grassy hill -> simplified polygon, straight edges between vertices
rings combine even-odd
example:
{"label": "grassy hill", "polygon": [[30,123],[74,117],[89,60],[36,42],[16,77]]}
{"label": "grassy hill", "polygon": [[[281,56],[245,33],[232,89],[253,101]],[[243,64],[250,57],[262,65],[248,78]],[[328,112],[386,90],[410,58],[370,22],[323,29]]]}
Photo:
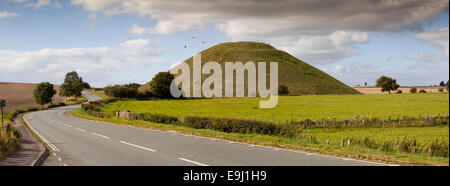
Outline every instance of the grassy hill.
{"label": "grassy hill", "polygon": [[[275,48],[267,44],[254,42],[228,42],[213,46],[201,52],[202,64],[211,61],[219,62],[222,66],[223,73],[223,77],[225,73],[224,62],[237,62],[239,61],[245,63],[249,61],[258,62],[266,62],[267,82],[267,86],[269,86],[269,62],[278,62],[278,81],[279,85],[284,85],[288,87],[289,91],[289,95],[320,94],[358,94],[359,92],[318,69],[302,61],[283,51],[275,49]],[[190,66],[192,75],[192,69],[193,59],[192,57],[184,61]],[[147,83],[139,88],[140,91],[144,91],[149,89],[149,83]],[[247,73],[245,73],[245,94],[247,97]],[[202,81],[209,76],[210,75],[202,75]],[[223,96],[224,92],[224,80],[223,82]],[[192,85],[192,77],[191,79],[191,87]]]}

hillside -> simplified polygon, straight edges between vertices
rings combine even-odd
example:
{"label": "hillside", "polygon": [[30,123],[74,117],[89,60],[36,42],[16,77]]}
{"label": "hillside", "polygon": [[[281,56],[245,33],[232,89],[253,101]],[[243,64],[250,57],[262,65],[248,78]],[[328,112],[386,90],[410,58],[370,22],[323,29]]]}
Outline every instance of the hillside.
{"label": "hillside", "polygon": [[[267,44],[254,42],[228,42],[213,46],[205,50],[200,52],[202,56],[202,64],[211,61],[215,61],[221,63],[223,72],[224,75],[224,62],[237,62],[239,61],[244,63],[249,61],[258,62],[266,62],[267,66],[267,75],[269,75],[269,62],[278,62],[278,73],[279,85],[284,85],[288,87],[289,91],[289,95],[320,94],[358,94],[359,92],[339,81],[331,76],[312,66],[302,61],[283,51],[275,49],[275,48]],[[190,66],[192,74],[192,67],[193,59],[192,57],[184,61]],[[140,91],[144,91],[149,89],[149,82],[139,88]],[[245,94],[247,97],[247,79],[245,82]],[[202,81],[209,76],[210,75],[202,75]]]}

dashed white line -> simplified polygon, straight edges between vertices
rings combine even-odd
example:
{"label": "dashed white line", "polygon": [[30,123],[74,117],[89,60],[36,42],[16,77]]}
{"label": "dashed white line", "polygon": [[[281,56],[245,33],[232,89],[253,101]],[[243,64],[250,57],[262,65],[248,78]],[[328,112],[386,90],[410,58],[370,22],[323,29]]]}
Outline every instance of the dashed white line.
{"label": "dashed white line", "polygon": [[75,127],[76,130],[80,130],[81,131],[86,132],[86,130],[79,128]]}
{"label": "dashed white line", "polygon": [[57,157],[58,161],[62,162],[62,159],[58,157],[58,159]]}
{"label": "dashed white line", "polygon": [[202,166],[207,166],[209,165],[203,164],[198,162],[183,158],[178,158],[178,159],[188,162]]}
{"label": "dashed white line", "polygon": [[148,148],[133,144],[128,142],[123,141],[119,141],[122,143],[135,147],[143,149],[149,151],[155,152],[157,150],[155,150]]}
{"label": "dashed white line", "polygon": [[93,132],[90,133],[92,134],[103,138],[110,139],[110,137],[106,136]]}
{"label": "dashed white line", "polygon": [[69,166],[67,164],[63,164],[65,166]]}

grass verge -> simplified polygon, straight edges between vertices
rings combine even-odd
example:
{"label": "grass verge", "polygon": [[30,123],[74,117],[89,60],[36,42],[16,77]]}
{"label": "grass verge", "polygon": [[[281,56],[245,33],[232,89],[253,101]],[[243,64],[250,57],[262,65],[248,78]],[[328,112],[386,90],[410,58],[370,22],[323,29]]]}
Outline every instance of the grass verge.
{"label": "grass verge", "polygon": [[162,131],[176,131],[185,134],[232,141],[245,143],[272,147],[320,154],[334,156],[358,159],[392,164],[409,165],[449,165],[449,158],[432,157],[420,154],[393,152],[384,152],[376,149],[372,149],[356,146],[343,147],[333,144],[328,145],[324,144],[315,143],[307,139],[295,138],[287,138],[274,136],[251,134],[240,134],[220,132],[207,129],[196,129],[170,124],[160,124],[138,120],[128,120],[117,118],[97,118],[90,115],[83,109],[78,109],[71,111],[72,115],[83,119],[96,120],[119,124],[127,125],[141,128],[154,129]]}

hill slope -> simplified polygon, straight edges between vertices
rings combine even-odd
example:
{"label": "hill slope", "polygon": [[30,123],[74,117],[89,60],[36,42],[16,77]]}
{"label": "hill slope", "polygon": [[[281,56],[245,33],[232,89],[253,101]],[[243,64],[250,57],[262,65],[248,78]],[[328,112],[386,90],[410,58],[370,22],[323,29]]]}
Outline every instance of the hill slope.
{"label": "hill slope", "polygon": [[[283,51],[275,49],[275,48],[267,44],[254,42],[228,42],[213,46],[201,52],[202,64],[211,61],[215,61],[221,63],[223,72],[224,75],[224,62],[237,62],[239,61],[244,63],[249,61],[258,62],[266,62],[267,66],[267,75],[269,75],[269,62],[278,62],[278,79],[279,85],[284,85],[288,87],[289,91],[289,95],[320,94],[358,94],[359,92],[318,69],[302,61]],[[192,69],[193,59],[192,57],[184,61],[191,67],[191,78],[192,76]],[[139,88],[140,91],[144,91],[149,89],[149,83],[147,83]],[[247,72],[245,78],[245,94],[247,97]],[[202,80],[203,80],[210,75],[202,75]],[[191,79],[191,87],[192,85],[192,77]],[[223,89],[223,96],[224,94],[224,87]],[[223,80],[223,86],[225,84]]]}

